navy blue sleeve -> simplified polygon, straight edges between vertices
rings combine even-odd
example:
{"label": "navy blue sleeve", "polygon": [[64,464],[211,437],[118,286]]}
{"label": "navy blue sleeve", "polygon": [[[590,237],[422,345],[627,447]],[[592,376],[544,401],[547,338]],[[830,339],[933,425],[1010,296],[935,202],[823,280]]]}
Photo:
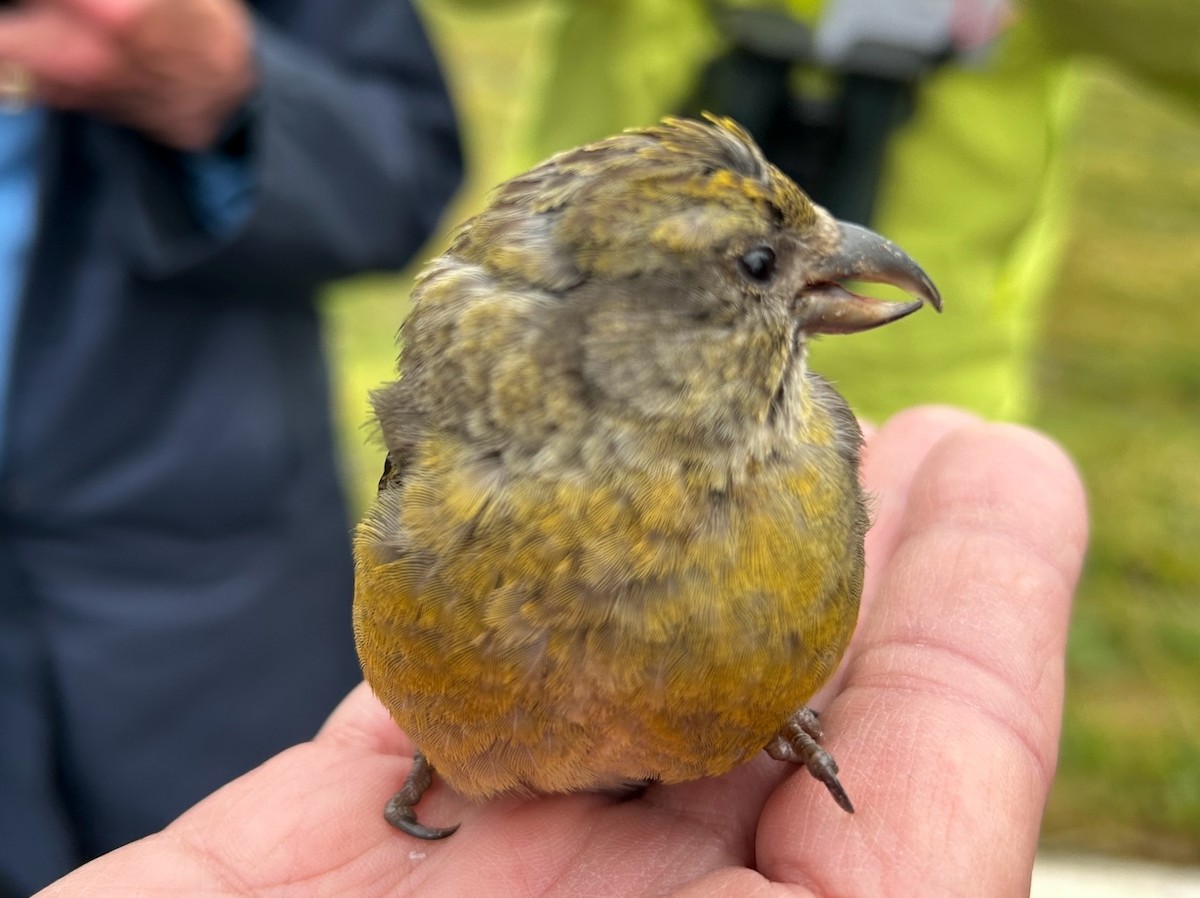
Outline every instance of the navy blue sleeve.
{"label": "navy blue sleeve", "polygon": [[253,209],[255,189],[254,172],[244,155],[229,153],[219,146],[208,151],[182,154],[181,160],[189,203],[202,228],[211,235],[222,236],[234,233],[247,221]]}
{"label": "navy blue sleeve", "polygon": [[150,287],[157,282],[174,294],[217,295],[234,300],[293,302],[329,279],[363,271],[396,269],[404,265],[430,235],[461,177],[462,162],[455,116],[439,65],[415,10],[403,0],[288,0],[258,4],[255,13],[255,53],[260,79],[252,110],[237,137],[245,184],[252,185],[252,196],[235,227],[212,231],[184,188],[187,176],[179,154],[128,134],[140,146],[131,155],[126,234],[133,270]]}

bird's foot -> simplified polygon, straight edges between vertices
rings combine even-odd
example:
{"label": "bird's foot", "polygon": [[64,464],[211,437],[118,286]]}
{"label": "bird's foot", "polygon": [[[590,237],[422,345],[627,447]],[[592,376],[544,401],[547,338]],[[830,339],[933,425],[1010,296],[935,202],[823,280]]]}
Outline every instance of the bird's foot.
{"label": "bird's foot", "polygon": [[838,766],[831,754],[818,743],[824,735],[815,712],[805,706],[789,718],[779,732],[765,747],[766,752],[774,759],[804,765],[812,776],[824,784],[838,805],[848,813],[854,813],[853,805],[837,776]]}
{"label": "bird's foot", "polygon": [[422,752],[418,751],[414,754],[413,765],[401,788],[388,802],[384,810],[384,817],[391,824],[402,831],[417,838],[427,840],[439,840],[452,835],[458,828],[458,824],[443,828],[430,827],[417,822],[415,806],[432,783],[433,768]]}

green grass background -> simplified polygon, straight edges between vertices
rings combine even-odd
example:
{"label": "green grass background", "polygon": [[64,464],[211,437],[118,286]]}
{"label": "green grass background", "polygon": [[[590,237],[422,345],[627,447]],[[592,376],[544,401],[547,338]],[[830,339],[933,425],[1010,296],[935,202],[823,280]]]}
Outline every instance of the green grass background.
{"label": "green grass background", "polygon": [[[1067,212],[1066,242],[1038,343],[1035,424],[1063,442],[1077,460],[1089,485],[1094,538],[1073,621],[1068,660],[1068,691],[1059,775],[1048,807],[1042,840],[1051,847],[1101,850],[1200,863],[1200,122],[1190,106],[1114,72],[1100,70],[1084,84],[1081,113],[1062,150],[1075,187]],[[428,1],[425,6],[451,73],[466,131],[471,177],[445,219],[449,225],[479,207],[489,187],[510,173],[514,132],[528,111],[517,101],[532,54],[538,8],[517,7],[476,15]],[[368,429],[367,391],[393,375],[396,329],[407,311],[407,278],[374,278],[335,287],[325,306],[345,473],[353,505],[360,510],[374,490],[383,458]]]}

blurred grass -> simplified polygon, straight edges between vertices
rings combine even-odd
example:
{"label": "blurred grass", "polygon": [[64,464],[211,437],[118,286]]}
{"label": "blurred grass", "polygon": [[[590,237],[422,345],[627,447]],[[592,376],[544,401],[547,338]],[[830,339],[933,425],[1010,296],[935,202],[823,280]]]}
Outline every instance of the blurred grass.
{"label": "blurred grass", "polygon": [[[1104,850],[1200,863],[1200,125],[1193,110],[1099,69],[1087,84],[1083,112],[1065,150],[1075,183],[1066,248],[1040,346],[1036,424],[1063,442],[1082,466],[1092,502],[1093,544],[1076,606],[1068,660],[1068,692],[1059,775],[1046,815],[1043,842],[1058,848]],[[464,120],[471,178],[445,219],[449,225],[480,206],[488,188],[511,173],[508,150],[515,130],[528,111],[517,102],[537,48],[530,38],[539,12],[521,6],[465,13],[443,4],[425,3],[424,8],[441,46]],[[370,498],[381,468],[383,452],[368,441],[366,391],[393,376],[396,330],[407,311],[408,279],[375,278],[338,286],[325,309],[347,485],[356,513]]]}
{"label": "blurred grass", "polygon": [[1059,776],[1047,814],[1044,839],[1056,845],[1093,847],[1197,862],[1200,850],[1200,306],[1200,124],[1191,111],[1102,72],[1093,79],[1069,148],[1079,187],[1054,305],[1046,318],[1040,375],[1042,397],[1036,423],[1065,443],[1085,473],[1092,505],[1093,541],[1073,624],[1068,662],[1069,689]]}

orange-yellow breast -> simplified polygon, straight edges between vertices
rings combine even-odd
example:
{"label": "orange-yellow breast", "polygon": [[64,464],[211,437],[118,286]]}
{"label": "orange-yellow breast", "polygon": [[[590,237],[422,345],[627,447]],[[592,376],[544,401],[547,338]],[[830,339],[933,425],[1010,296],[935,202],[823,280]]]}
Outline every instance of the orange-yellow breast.
{"label": "orange-yellow breast", "polygon": [[720,489],[691,474],[620,474],[601,484],[581,476],[511,477],[499,460],[474,460],[468,448],[448,436],[425,439],[398,489],[384,491],[356,534],[355,633],[366,677],[392,714],[453,788],[475,798],[515,789],[551,792],[604,788],[649,778],[669,782],[723,773],[760,750],[790,714],[802,706],[835,666],[854,626],[862,577],[861,500],[854,469],[831,450],[813,449],[789,463],[768,463]]}

